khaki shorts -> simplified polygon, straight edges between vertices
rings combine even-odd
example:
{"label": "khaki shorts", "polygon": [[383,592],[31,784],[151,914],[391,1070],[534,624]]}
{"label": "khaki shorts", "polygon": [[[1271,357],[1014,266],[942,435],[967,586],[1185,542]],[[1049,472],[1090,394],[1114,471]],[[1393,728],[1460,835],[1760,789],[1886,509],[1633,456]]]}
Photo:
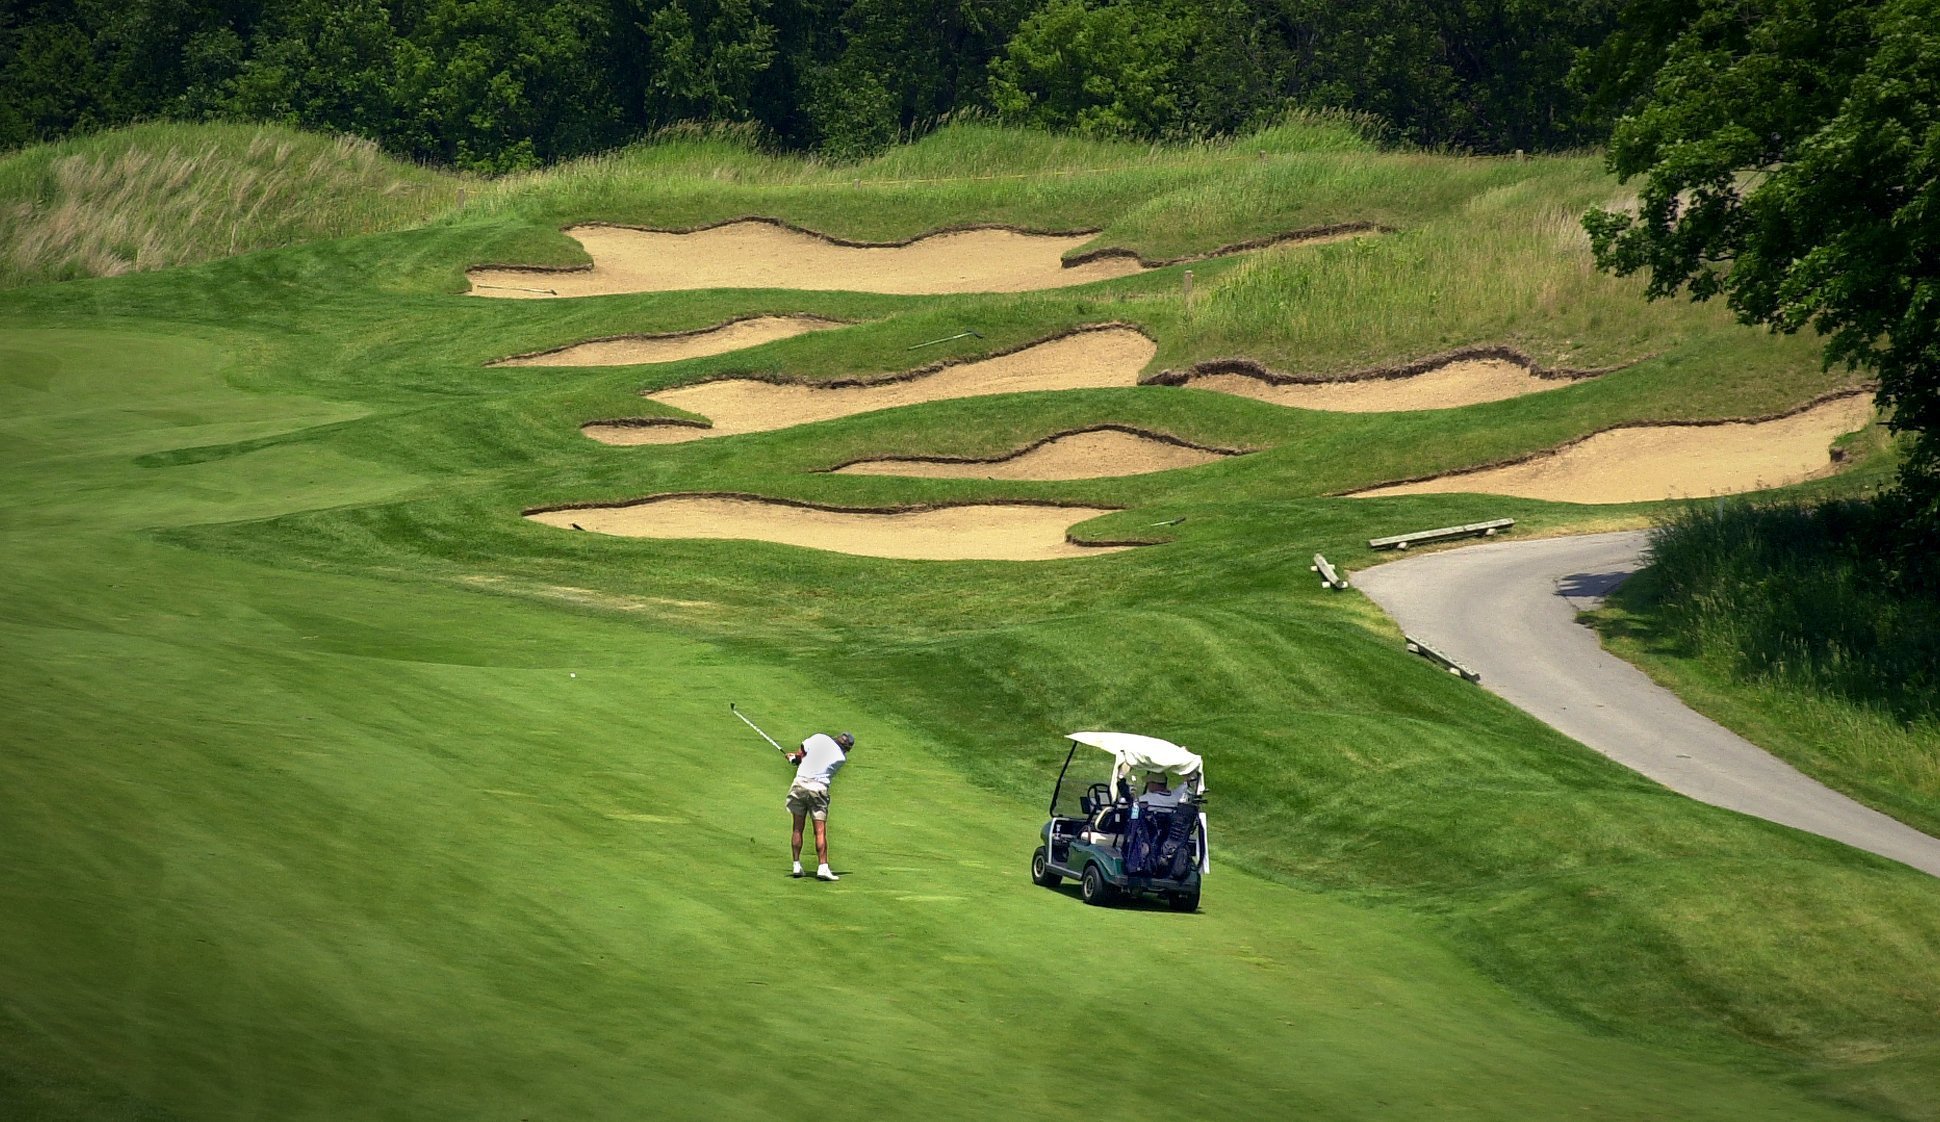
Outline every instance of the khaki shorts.
{"label": "khaki shorts", "polygon": [[806,815],[818,821],[823,821],[827,819],[829,805],[829,793],[825,790],[810,786],[794,785],[789,790],[785,806],[793,815]]}

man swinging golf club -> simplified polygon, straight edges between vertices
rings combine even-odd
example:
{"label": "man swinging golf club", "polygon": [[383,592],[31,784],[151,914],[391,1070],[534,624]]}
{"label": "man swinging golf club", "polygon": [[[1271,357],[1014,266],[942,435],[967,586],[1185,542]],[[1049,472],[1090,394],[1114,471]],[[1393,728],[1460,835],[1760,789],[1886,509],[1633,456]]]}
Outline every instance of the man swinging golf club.
{"label": "man swinging golf club", "polygon": [[805,819],[813,818],[818,867],[815,874],[817,879],[832,882],[840,879],[829,866],[826,822],[833,778],[846,762],[847,753],[855,746],[851,733],[843,732],[833,737],[819,732],[803,741],[799,750],[785,756],[798,766],[785,803],[793,818],[792,843],[793,877],[805,876],[801,858]]}

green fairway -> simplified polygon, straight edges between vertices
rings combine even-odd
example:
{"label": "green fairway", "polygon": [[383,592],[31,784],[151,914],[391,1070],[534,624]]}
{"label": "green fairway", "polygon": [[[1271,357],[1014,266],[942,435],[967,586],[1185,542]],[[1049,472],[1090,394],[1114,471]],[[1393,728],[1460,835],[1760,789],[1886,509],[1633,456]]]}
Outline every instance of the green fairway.
{"label": "green fairway", "polygon": [[[1557,1114],[1799,1117],[1804,1105],[1781,1091],[1594,1036],[1514,1002],[1405,919],[1227,873],[1205,915],[1097,911],[1027,885],[1020,872],[1034,807],[970,791],[917,732],[843,704],[793,670],[752,664],[667,634],[497,598],[184,559],[169,548],[101,544],[55,588],[27,585],[7,630],[8,680],[26,698],[9,756],[7,913],[8,1013],[42,1050],[59,1046],[95,1080],[184,1115],[328,1117],[636,1116],[641,1112],[785,1115],[821,1098],[849,1112],[914,1109],[954,1118],[1086,1108],[1097,1084],[1068,1070],[1096,1045],[1109,1068],[1192,1073],[1125,1089],[1140,1110],[1183,1096],[1196,1113],[1247,1118],[1295,1104],[1333,1118],[1431,1115],[1448,1106],[1504,1118]],[[723,718],[731,697],[770,713],[827,713],[855,723],[862,742],[836,818],[839,887],[787,880],[779,835],[782,772],[770,751]]]}
{"label": "green fairway", "polygon": [[[1534,531],[1636,523],[1646,511],[1455,495],[1348,501],[1338,491],[1534,451],[1623,421],[1762,415],[1838,386],[1805,343],[1736,329],[1717,310],[1637,305],[1635,286],[1590,274],[1556,218],[1612,194],[1590,160],[1476,161],[1373,153],[1348,135],[1289,127],[1228,151],[1083,144],[975,127],[952,129],[853,170],[684,141],[494,185],[427,225],[145,274],[0,290],[0,863],[0,1116],[166,1118],[1036,1117],[1098,1111],[1228,1118],[1939,1118],[1940,883],[1880,859],[1672,796],[1403,652],[1392,628],[1358,593],[1323,593],[1305,566],[1315,550],[1360,568],[1373,534],[1509,514]],[[1329,221],[1382,221],[1391,235],[1195,264],[1201,296],[1183,306],[1179,267],[1056,293],[912,298],[839,293],[698,292],[511,303],[459,296],[468,264],[570,262],[558,225],[589,218],[673,227],[747,213],[883,239],[976,220],[1104,229],[1099,241],[1164,257]],[[1334,373],[1484,344],[1618,373],[1528,397],[1438,412],[1338,415],[1159,385],[965,399],[665,448],[606,448],[577,432],[584,420],[654,414],[636,392],[734,374],[813,380],[892,372],[1108,322],[1136,323],[1160,344],[1151,372],[1229,356]],[[739,492],[853,506],[1022,498],[1123,508],[1076,535],[1164,543],[1100,557],[1038,563],[885,561],[751,542],[643,541],[558,530],[519,517],[529,507],[674,492]],[[1207,757],[1214,857],[1201,913],[1090,908],[1025,876],[1066,730],[1112,727],[1173,738]],[[1259,453],[1181,472],[1061,483],[823,475],[864,455],[989,455],[1069,429],[1112,422]],[[694,329],[755,312],[812,312],[856,325],[708,358],[648,367],[490,368],[489,359],[610,335]],[[726,710],[733,700],[784,742],[843,727],[859,737],[831,814],[836,886],[787,878],[786,767]],[[1502,283],[1438,287],[1488,264]]]}

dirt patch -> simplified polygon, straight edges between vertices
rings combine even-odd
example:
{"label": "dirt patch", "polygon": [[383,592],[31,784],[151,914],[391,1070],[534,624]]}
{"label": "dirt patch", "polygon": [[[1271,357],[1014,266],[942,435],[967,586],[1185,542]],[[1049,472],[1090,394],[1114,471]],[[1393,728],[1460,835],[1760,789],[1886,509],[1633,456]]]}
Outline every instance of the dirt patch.
{"label": "dirt patch", "polygon": [[627,504],[532,511],[526,517],[549,525],[629,537],[757,540],[864,556],[899,559],[978,560],[1045,560],[1096,555],[1131,548],[1137,543],[1078,544],[1068,537],[1070,526],[1114,511],[1104,508],[1017,503],[980,504],[903,510],[861,510],[824,507],[737,495],[670,495]]}
{"label": "dirt patch", "polygon": [[1137,386],[1140,371],[1156,352],[1156,343],[1132,328],[1115,326],[1083,330],[999,356],[942,366],[874,384],[829,386],[773,383],[750,379],[731,379],[697,384],[648,394],[648,399],[710,419],[711,428],[671,419],[596,421],[581,427],[585,435],[605,443],[630,445],[676,443],[709,437],[777,429],[887,408],[965,397],[1032,391]]}
{"label": "dirt patch", "polygon": [[1787,415],[1756,421],[1619,427],[1518,462],[1355,492],[1352,497],[1461,492],[1496,494],[1574,503],[1616,503],[1716,496],[1796,483],[1829,472],[1835,466],[1829,448],[1834,439],[1865,426],[1874,417],[1871,395],[1863,391],[1821,401]]}
{"label": "dirt patch", "polygon": [[1377,368],[1330,379],[1278,373],[1250,360],[1228,359],[1203,362],[1181,372],[1165,371],[1153,379],[1154,384],[1180,385],[1243,396],[1278,405],[1327,411],[1378,412],[1454,408],[1547,391],[1608,372],[1613,368],[1598,370],[1548,369],[1511,347],[1472,347],[1394,367]]}
{"label": "dirt patch", "polygon": [[843,322],[810,315],[759,316],[736,319],[699,331],[651,335],[625,335],[592,340],[574,345],[505,358],[486,364],[493,367],[518,366],[593,366],[654,364],[708,356],[747,348],[811,332],[846,326]]}
{"label": "dirt patch", "polygon": [[485,265],[468,271],[473,296],[530,299],[715,288],[767,288],[826,291],[856,291],[903,295],[1044,290],[1111,279],[1159,267],[1275,245],[1322,243],[1384,231],[1372,223],[1351,223],[1292,232],[1180,258],[1150,261],[1122,248],[1098,249],[1066,261],[1065,254],[1093,239],[1095,230],[1048,234],[992,225],[944,231],[897,243],[860,243],[836,239],[770,219],[748,218],[688,231],[655,230],[606,224],[588,224],[565,228],[593,260],[592,266],[562,269]]}
{"label": "dirt patch", "polygon": [[936,457],[894,457],[858,461],[832,469],[837,473],[945,478],[979,478],[1013,480],[1058,480],[1125,476],[1197,466],[1242,453],[1198,446],[1165,435],[1117,426],[1104,426],[1059,434],[1000,457],[979,460]]}

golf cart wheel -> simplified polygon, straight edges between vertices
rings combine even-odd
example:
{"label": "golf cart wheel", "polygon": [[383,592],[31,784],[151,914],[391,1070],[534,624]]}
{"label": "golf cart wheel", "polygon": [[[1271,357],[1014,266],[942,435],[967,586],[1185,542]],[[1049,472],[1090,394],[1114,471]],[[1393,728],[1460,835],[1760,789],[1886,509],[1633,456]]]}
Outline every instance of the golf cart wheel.
{"label": "golf cart wheel", "polygon": [[1192,913],[1198,909],[1200,896],[1198,891],[1171,893],[1167,899],[1172,910],[1185,913]]}
{"label": "golf cart wheel", "polygon": [[1062,877],[1048,868],[1048,855],[1045,847],[1041,846],[1035,850],[1031,863],[1031,878],[1034,883],[1042,887],[1055,888],[1062,882]]}
{"label": "golf cart wheel", "polygon": [[1106,881],[1097,864],[1087,864],[1083,872],[1080,885],[1081,897],[1085,903],[1096,906],[1103,906],[1111,902],[1115,894],[1113,887]]}

